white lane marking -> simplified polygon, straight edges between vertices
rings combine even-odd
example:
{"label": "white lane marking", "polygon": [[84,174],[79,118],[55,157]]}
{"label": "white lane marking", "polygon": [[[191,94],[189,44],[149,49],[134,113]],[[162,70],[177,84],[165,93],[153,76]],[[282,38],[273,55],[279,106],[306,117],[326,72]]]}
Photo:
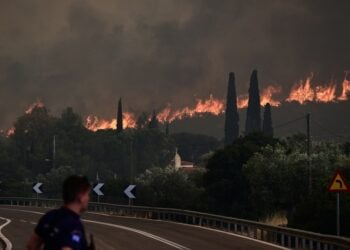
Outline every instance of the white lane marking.
{"label": "white lane marking", "polygon": [[[192,225],[183,223],[180,223],[171,221],[153,220],[163,223],[169,223],[186,226],[191,227],[193,227],[216,232],[225,234],[240,238],[241,238],[253,241],[262,244],[269,246],[271,246],[278,249],[288,250],[289,249],[279,245],[263,241],[246,236],[233,233],[219,230],[211,228],[204,227],[196,225]],[[86,213],[104,216],[108,217],[127,218],[132,219],[139,220],[154,221],[149,219],[137,218],[129,216],[121,216],[106,214],[95,212],[88,212]],[[37,212],[32,211],[32,213],[40,214],[44,214],[43,213]],[[21,211],[25,212],[29,210],[19,210],[17,211]],[[4,209],[5,208],[0,208],[0,209]],[[14,209],[12,210],[16,210],[18,209]]]}
{"label": "white lane marking", "polygon": [[89,220],[84,219],[83,221],[90,223],[103,225],[113,227],[124,230],[134,232],[149,238],[156,240],[173,247],[177,249],[186,250],[190,250],[190,249],[186,247],[171,241],[167,240],[163,238],[147,232],[140,230],[124,226],[120,225],[102,222],[97,221]]}
{"label": "white lane marking", "polygon": [[195,227],[195,228],[207,230],[225,234],[232,236],[241,238],[249,240],[277,248],[278,249],[289,250],[289,248],[288,248],[271,243],[256,239],[246,236],[216,229],[212,228],[204,227],[196,225],[187,224],[178,222],[170,221],[154,220],[139,218],[137,218],[129,216],[122,216],[107,214],[105,214],[97,212],[88,212],[89,214],[93,214],[102,216],[111,217],[124,218],[138,220],[155,221],[163,223],[169,223],[191,227]]}
{"label": "white lane marking", "polygon": [[21,219],[20,218],[20,222],[26,223],[28,221]]}
{"label": "white lane marking", "polygon": [[2,234],[1,230],[7,225],[12,222],[10,221],[12,220],[2,217],[0,217],[0,219],[7,221],[4,224],[0,225],[0,238],[5,242],[6,246],[5,250],[11,250],[12,248],[12,244],[10,240]]}
{"label": "white lane marking", "polygon": [[[163,243],[165,244],[173,247],[180,250],[190,250],[190,248],[189,248],[168,240],[164,238],[151,234],[147,232],[129,227],[108,223],[91,220],[87,220],[83,219],[84,222],[90,223],[103,225],[117,228],[136,233]],[[5,210],[9,210],[23,212],[41,215],[45,214],[44,213],[35,211],[27,210],[15,209],[9,208],[11,209],[0,208],[1,209]]]}
{"label": "white lane marking", "polygon": [[[245,239],[249,240],[263,244],[274,247],[275,248],[286,250],[290,250],[290,248],[288,248],[271,243],[248,237],[249,236],[246,236],[229,232],[211,228],[203,227],[196,225],[184,224],[170,221],[169,223],[173,223],[175,224],[182,225],[199,228],[207,230],[212,231],[229,235]],[[162,220],[161,222],[163,222]],[[164,222],[166,222],[165,220]]]}

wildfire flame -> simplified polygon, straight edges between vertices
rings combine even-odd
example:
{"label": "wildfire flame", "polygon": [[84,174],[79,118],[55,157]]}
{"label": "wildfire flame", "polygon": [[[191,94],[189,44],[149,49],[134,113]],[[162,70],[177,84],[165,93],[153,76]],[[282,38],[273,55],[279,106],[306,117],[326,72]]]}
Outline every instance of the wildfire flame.
{"label": "wildfire flame", "polygon": [[6,135],[6,137],[9,137],[15,133],[15,129],[16,128],[12,127],[11,128],[7,130]]}
{"label": "wildfire flame", "polygon": [[[211,94],[208,99],[197,99],[194,107],[187,107],[180,109],[176,110],[172,110],[169,105],[158,113],[157,116],[158,121],[162,123],[168,122],[172,122],[175,120],[180,120],[186,117],[191,117],[198,116],[205,113],[209,113],[215,115],[219,115],[225,112],[225,101],[220,99],[215,98]],[[96,131],[100,129],[116,129],[116,119],[107,120],[105,119],[100,119],[96,116],[92,115],[89,115],[86,120],[86,127],[92,131]],[[277,86],[269,86],[262,91],[261,98],[261,105],[265,105],[268,101],[272,106],[279,106],[280,102],[272,99],[273,94],[281,92],[281,88]],[[136,122],[135,115],[127,112],[123,114],[123,126],[132,128],[136,127]],[[248,107],[248,95],[242,95],[237,98],[237,107],[240,109]]]}
{"label": "wildfire flame", "polygon": [[[106,119],[101,119],[96,116],[92,115],[89,115],[86,119],[85,127],[90,130],[94,131],[106,129],[116,129],[117,124],[117,120],[115,119],[108,120]],[[123,115],[123,128],[128,128],[126,127],[132,128],[136,127],[136,122],[135,118],[133,114],[128,112],[124,112]]]}
{"label": "wildfire flame", "polygon": [[[341,101],[345,101],[349,99],[350,91],[350,71],[346,71],[344,79],[342,83],[342,89],[341,94],[337,97],[336,92],[337,84],[333,81],[326,85],[312,84],[313,74],[310,74],[305,80],[301,80],[293,85],[288,96],[285,100],[287,102],[297,102],[301,104],[305,104],[308,102],[320,102],[324,103]],[[172,122],[175,120],[180,120],[186,117],[200,116],[205,113],[209,113],[215,115],[219,115],[225,112],[225,101],[221,99],[218,99],[210,95],[208,99],[197,99],[196,104],[192,107],[186,107],[179,109],[172,109],[170,105],[161,110],[157,115],[157,119],[162,123],[168,122]],[[95,131],[102,129],[115,129],[117,124],[116,119],[102,119],[94,115],[89,115],[86,119],[85,127],[90,130]],[[273,106],[277,107],[281,105],[282,101],[273,98],[274,95],[281,93],[282,88],[275,84],[274,85],[270,85],[261,91],[260,100],[260,104],[263,106],[269,103]],[[128,112],[123,112],[123,128],[136,128],[136,118],[135,114]],[[237,96],[237,109],[248,108],[248,94]],[[39,100],[30,105],[25,112],[27,114],[31,114],[34,108],[40,108],[45,106],[43,102]],[[0,133],[4,134],[8,137],[15,133],[15,128],[13,127],[5,132],[1,130]]]}
{"label": "wildfire flame", "polygon": [[350,93],[350,71],[347,71],[346,70],[345,75],[342,85],[342,91],[341,96],[338,97],[338,100],[343,101],[348,100],[348,96]]}
{"label": "wildfire flame", "polygon": [[[34,109],[36,108],[40,108],[45,107],[44,103],[40,100],[37,100],[37,101],[33,103],[25,110],[25,114],[31,114]],[[0,132],[0,133],[5,134],[6,137],[9,137],[13,135],[14,133],[15,135],[15,127],[13,127],[9,128],[5,133],[2,129]]]}
{"label": "wildfire flame", "polygon": [[171,122],[177,119],[182,119],[185,117],[192,117],[195,115],[197,115],[205,113],[210,113],[216,115],[218,115],[224,112],[224,102],[221,100],[214,98],[211,94],[208,100],[197,99],[196,107],[192,108],[187,107],[178,110],[172,111],[170,107],[167,107],[158,113],[157,118],[160,122],[164,123],[165,122]]}
{"label": "wildfire flame", "polygon": [[261,98],[260,102],[262,106],[264,106],[268,103],[272,106],[280,106],[281,102],[276,100],[273,100],[272,97],[275,94],[281,93],[282,89],[280,86],[275,85],[271,85],[262,91]]}
{"label": "wildfire flame", "polygon": [[311,86],[311,82],[313,75],[309,76],[305,81],[301,80],[293,86],[290,93],[288,98],[285,100],[288,102],[296,101],[300,103],[301,104],[303,104],[309,101],[313,101],[314,100],[315,92],[312,88]]}
{"label": "wildfire flame", "polygon": [[237,107],[238,109],[242,109],[248,107],[248,104],[249,98],[247,94],[243,94],[245,95],[241,95],[237,97]]}
{"label": "wildfire flame", "polygon": [[298,83],[293,86],[289,95],[289,96],[285,101],[290,102],[295,101],[301,104],[305,104],[307,102],[312,102],[312,101],[325,103],[339,101],[343,101],[348,100],[348,95],[350,92],[350,87],[349,72],[346,72],[342,85],[342,91],[341,95],[337,98],[336,93],[336,83],[333,81],[326,85],[317,85],[313,88],[311,83],[313,77],[312,73],[309,77],[307,77],[305,81],[302,80]]}
{"label": "wildfire flame", "polygon": [[37,100],[37,101],[30,105],[25,112],[27,114],[31,114],[34,109],[36,108],[40,108],[45,107],[44,103],[40,100]]}
{"label": "wildfire flame", "polygon": [[315,99],[317,102],[321,102],[325,103],[332,102],[336,100],[336,84],[332,83],[331,83],[327,86],[317,86],[315,90]]}

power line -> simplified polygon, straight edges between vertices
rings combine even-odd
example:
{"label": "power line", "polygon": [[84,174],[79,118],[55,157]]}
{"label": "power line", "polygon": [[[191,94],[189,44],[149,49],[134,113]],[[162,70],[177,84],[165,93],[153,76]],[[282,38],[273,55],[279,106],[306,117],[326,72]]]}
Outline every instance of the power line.
{"label": "power line", "polygon": [[301,120],[305,119],[305,114],[304,116],[288,121],[277,125],[273,127],[274,129],[278,128],[283,127],[290,124],[295,122]]}
{"label": "power line", "polygon": [[325,127],[319,122],[313,118],[312,120],[317,126],[325,131],[327,131],[330,135],[340,138],[349,140],[347,139],[350,139],[350,137],[344,136],[336,133],[330,129]]}

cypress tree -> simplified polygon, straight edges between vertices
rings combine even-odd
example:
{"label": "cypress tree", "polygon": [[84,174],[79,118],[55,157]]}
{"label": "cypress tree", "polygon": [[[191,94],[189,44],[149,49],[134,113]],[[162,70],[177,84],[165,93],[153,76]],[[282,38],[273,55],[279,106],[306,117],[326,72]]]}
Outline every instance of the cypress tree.
{"label": "cypress tree", "polygon": [[117,133],[121,133],[123,130],[123,119],[122,104],[122,100],[120,97],[118,104],[117,121]]}
{"label": "cypress tree", "polygon": [[229,75],[228,85],[227,96],[226,104],[225,117],[225,145],[227,145],[232,144],[234,140],[238,138],[239,132],[239,116],[237,108],[237,99],[235,83],[235,76],[233,72],[230,72]]}
{"label": "cypress tree", "polygon": [[265,106],[264,111],[263,125],[262,130],[265,135],[273,137],[273,132],[272,119],[271,110],[271,106],[268,102]]}
{"label": "cypress tree", "polygon": [[169,130],[169,122],[167,121],[165,125],[165,133],[168,137],[170,131]]}
{"label": "cypress tree", "polygon": [[159,122],[158,121],[157,116],[155,111],[153,111],[153,114],[151,119],[149,123],[149,129],[158,129]]}
{"label": "cypress tree", "polygon": [[257,70],[253,70],[250,81],[249,94],[249,98],[247,111],[245,129],[245,134],[247,134],[255,132],[261,132],[261,126],[260,101],[260,97],[258,83]]}

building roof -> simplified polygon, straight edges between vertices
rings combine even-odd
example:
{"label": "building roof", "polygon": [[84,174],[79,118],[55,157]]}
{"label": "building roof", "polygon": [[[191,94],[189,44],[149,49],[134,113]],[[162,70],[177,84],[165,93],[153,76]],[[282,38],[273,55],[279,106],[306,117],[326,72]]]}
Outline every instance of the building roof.
{"label": "building roof", "polygon": [[181,165],[194,165],[194,163],[193,162],[185,161],[181,161]]}

